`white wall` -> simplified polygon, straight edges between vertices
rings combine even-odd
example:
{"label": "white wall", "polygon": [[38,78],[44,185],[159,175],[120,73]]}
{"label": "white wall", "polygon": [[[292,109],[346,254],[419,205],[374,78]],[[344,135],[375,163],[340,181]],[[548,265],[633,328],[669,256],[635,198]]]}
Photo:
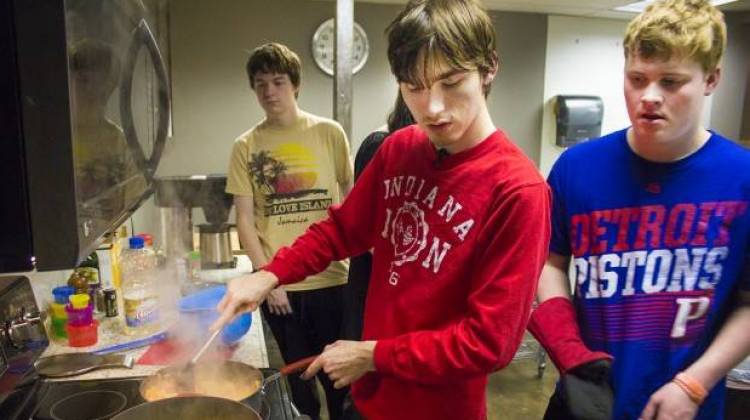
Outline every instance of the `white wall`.
{"label": "white wall", "polygon": [[709,127],[732,139],[740,139],[743,121],[743,110],[746,100],[748,85],[750,85],[750,23],[734,16],[727,16],[728,36],[727,48],[722,64],[722,70],[720,83],[713,95],[711,114],[711,123]]}
{"label": "white wall", "polygon": [[[225,173],[233,139],[262,118],[263,113],[249,87],[244,68],[248,50],[268,41],[283,42],[299,53],[303,65],[302,85],[299,103],[302,109],[328,117],[332,116],[333,79],[315,67],[309,42],[317,26],[335,13],[335,2],[303,0],[217,0],[210,2],[199,0],[181,0],[170,3],[171,67],[173,103],[174,135],[164,152],[157,175],[183,175],[205,173]],[[492,16],[497,35],[501,68],[488,101],[493,120],[508,133],[532,160],[538,161],[541,120],[541,98],[547,23],[546,16],[538,14],[495,12]],[[353,79],[353,134],[351,140],[352,155],[368,133],[383,124],[396,96],[397,85],[390,71],[386,55],[387,43],[384,31],[403,5],[365,4],[358,2],[355,7],[355,19],[365,30],[370,41],[370,54],[367,64]],[[159,213],[149,199],[133,218],[136,231],[147,231],[158,235]],[[199,210],[193,213],[198,224],[203,217]]]}
{"label": "white wall", "polygon": [[602,127],[602,134],[628,126],[629,123],[623,95],[622,85],[624,60],[621,42],[627,22],[616,20],[555,16],[550,16],[548,20],[547,42],[544,83],[544,108],[540,156],[540,170],[546,176],[557,158],[564,149],[555,146],[555,118],[551,100],[557,95],[593,95],[600,96],[604,103],[604,117]]}
{"label": "white wall", "polygon": [[[250,88],[244,69],[249,50],[265,42],[276,41],[287,45],[299,54],[303,67],[299,105],[303,110],[332,118],[333,79],[318,69],[311,55],[311,38],[318,25],[335,14],[335,2],[303,0],[244,0],[217,0],[210,2],[199,0],[181,0],[170,3],[171,69],[173,102],[174,136],[165,150],[158,175],[178,175],[225,172],[233,140],[264,117]],[[492,16],[498,39],[498,48],[502,66],[489,100],[490,111],[497,124],[503,127],[532,159],[536,160],[541,115],[539,104],[546,38],[546,17],[538,14],[506,13],[496,12]],[[356,3],[355,19],[365,30],[370,42],[369,62],[353,78],[353,131],[350,141],[353,155],[367,134],[383,124],[396,96],[397,85],[387,62],[385,29],[403,7],[399,5],[381,5]]]}
{"label": "white wall", "polygon": [[[552,100],[557,94],[578,95],[596,95],[601,97],[604,103],[604,115],[601,135],[630,126],[623,94],[623,78],[624,58],[622,44],[627,22],[618,20],[557,16],[549,16],[548,23],[544,86],[544,108],[540,155],[540,170],[546,177],[554,162],[565,149],[555,146],[555,119]],[[743,44],[728,51],[727,59],[732,65],[730,74],[733,82],[725,84],[717,94],[726,106],[734,111],[712,113],[713,97],[707,98],[704,107],[703,122],[706,127],[714,127],[711,123],[715,122],[732,134],[739,131],[741,114],[737,109],[737,88],[734,80],[740,76],[736,73],[748,68],[736,65],[737,60],[746,60],[746,55],[737,53],[744,48]]]}

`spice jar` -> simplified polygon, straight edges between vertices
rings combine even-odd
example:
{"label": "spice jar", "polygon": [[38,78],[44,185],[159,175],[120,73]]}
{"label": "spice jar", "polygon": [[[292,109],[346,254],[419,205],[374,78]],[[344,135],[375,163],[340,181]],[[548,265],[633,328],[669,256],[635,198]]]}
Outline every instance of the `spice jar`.
{"label": "spice jar", "polygon": [[79,272],[75,270],[71,275],[68,280],[68,285],[74,288],[76,294],[89,294],[89,284],[88,279]]}

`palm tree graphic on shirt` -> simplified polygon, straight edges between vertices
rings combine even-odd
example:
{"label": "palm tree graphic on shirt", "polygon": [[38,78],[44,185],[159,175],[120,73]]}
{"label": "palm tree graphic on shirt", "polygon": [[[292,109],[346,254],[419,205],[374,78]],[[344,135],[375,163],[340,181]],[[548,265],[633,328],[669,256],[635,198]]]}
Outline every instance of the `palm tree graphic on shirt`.
{"label": "palm tree graphic on shirt", "polygon": [[328,192],[324,189],[315,189],[310,187],[314,187],[317,176],[314,171],[304,171],[297,168],[294,172],[286,162],[276,157],[269,150],[262,150],[256,153],[251,153],[251,158],[249,164],[249,171],[254,181],[261,191],[271,199],[289,198],[300,197],[313,193],[324,194]]}
{"label": "palm tree graphic on shirt", "polygon": [[268,151],[263,150],[257,153],[252,153],[249,169],[256,183],[264,193],[269,194],[276,193],[276,184],[279,178],[287,169],[286,165],[282,162],[272,157]]}

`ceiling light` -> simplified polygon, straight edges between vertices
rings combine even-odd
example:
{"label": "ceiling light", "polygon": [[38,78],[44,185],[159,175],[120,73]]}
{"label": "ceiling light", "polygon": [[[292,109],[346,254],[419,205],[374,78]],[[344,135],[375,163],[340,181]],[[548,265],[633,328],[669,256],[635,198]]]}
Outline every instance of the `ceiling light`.
{"label": "ceiling light", "polygon": [[[646,0],[634,2],[623,6],[617,7],[612,10],[627,12],[635,13],[639,13],[643,11],[649,4],[656,0]],[[710,3],[715,6],[717,6],[738,1],[736,0],[711,0]]]}

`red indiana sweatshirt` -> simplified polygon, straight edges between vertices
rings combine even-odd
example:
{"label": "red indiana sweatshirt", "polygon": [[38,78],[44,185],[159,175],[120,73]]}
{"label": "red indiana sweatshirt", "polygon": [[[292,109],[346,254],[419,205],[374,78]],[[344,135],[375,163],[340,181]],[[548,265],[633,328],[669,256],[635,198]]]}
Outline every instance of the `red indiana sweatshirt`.
{"label": "red indiana sweatshirt", "polygon": [[352,394],[356,407],[366,419],[486,419],[485,388],[488,374],[510,363],[522,339],[541,269],[546,258],[550,233],[550,191],[531,161],[499,130],[471,149],[450,156],[437,153],[425,134],[415,125],[394,133],[384,142],[343,203],[329,210],[329,218],[313,225],[289,247],[281,249],[265,269],[276,274],[283,285],[324,270],[331,261],[356,255],[373,248],[373,268],[366,301],[363,340],[377,340],[374,357],[376,372],[368,373],[352,385]]}

